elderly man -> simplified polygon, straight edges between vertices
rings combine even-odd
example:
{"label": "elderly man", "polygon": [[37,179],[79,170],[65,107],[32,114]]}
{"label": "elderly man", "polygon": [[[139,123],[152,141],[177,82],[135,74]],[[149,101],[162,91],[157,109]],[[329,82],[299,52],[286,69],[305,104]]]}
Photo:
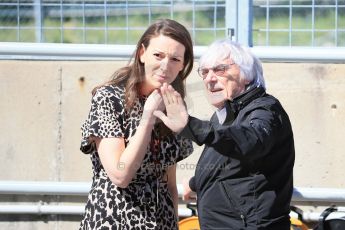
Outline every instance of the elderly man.
{"label": "elderly man", "polygon": [[191,139],[199,145],[205,146],[196,168],[195,174],[189,182],[189,188],[197,193],[198,214],[201,229],[264,229],[289,230],[290,226],[289,214],[290,210],[290,203],[293,190],[293,170],[295,155],[293,134],[288,115],[278,100],[274,97],[266,93],[261,63],[248,48],[227,39],[214,42],[200,58],[198,72],[205,85],[210,103],[217,108],[210,121],[204,121],[188,115],[185,105],[179,94],[170,86],[164,84],[161,90],[167,113],[157,111],[153,113],[158,117],[172,130],[180,135]]}

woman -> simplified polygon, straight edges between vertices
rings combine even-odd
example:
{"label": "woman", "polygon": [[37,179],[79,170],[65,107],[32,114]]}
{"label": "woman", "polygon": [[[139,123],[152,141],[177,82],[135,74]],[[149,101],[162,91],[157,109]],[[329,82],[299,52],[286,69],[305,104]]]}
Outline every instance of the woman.
{"label": "woman", "polygon": [[94,89],[90,113],[82,128],[82,139],[81,149],[85,154],[90,154],[93,166],[93,181],[80,229],[177,229],[177,211],[178,197],[176,183],[176,163],[186,157],[193,151],[192,144],[189,140],[176,136],[161,123],[157,123],[153,112],[163,106],[162,99],[157,89],[161,87],[163,83],[172,84],[181,95],[185,95],[185,80],[193,66],[193,48],[190,35],[184,26],[172,20],[164,19],[152,24],[144,33],[137,44],[133,62],[115,72],[110,81]]}

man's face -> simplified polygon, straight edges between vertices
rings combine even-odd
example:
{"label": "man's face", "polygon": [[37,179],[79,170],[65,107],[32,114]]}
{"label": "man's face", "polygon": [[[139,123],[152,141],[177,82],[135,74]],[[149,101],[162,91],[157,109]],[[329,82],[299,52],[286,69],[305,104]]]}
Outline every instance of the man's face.
{"label": "man's face", "polygon": [[240,77],[240,69],[238,65],[233,63],[231,59],[228,59],[216,62],[214,66],[209,66],[205,65],[198,69],[200,74],[201,72],[209,100],[212,105],[218,108],[223,108],[225,100],[231,100],[242,93],[245,89],[245,85],[249,83]]}

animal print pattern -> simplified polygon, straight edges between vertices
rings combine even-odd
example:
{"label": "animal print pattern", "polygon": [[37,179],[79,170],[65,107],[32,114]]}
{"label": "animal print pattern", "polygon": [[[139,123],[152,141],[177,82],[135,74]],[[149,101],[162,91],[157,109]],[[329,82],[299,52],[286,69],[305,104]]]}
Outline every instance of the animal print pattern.
{"label": "animal print pattern", "polygon": [[[124,109],[124,86],[105,86],[98,89],[92,99],[90,112],[88,118],[82,126],[82,134],[81,151],[90,155],[92,163],[93,173],[93,181],[86,205],[85,209],[85,213],[81,222],[80,229],[84,230],[97,229],[131,230],[140,229],[157,229],[161,230],[166,229],[177,229],[177,219],[174,211],[172,198],[168,190],[167,183],[162,180],[168,166],[175,164],[189,155],[193,151],[192,142],[179,136],[160,137],[159,142],[153,140],[160,145],[160,150],[159,154],[154,155],[148,146],[146,155],[131,183],[125,188],[120,188],[113,184],[108,177],[102,165],[94,143],[91,137],[124,137],[126,146],[131,141],[131,137],[133,136],[141,118],[146,98],[138,98],[136,101],[132,110],[128,111]],[[154,163],[154,157],[158,160],[160,168]],[[154,129],[152,136],[157,137],[157,129]],[[113,167],[125,167],[125,165],[119,165]]]}

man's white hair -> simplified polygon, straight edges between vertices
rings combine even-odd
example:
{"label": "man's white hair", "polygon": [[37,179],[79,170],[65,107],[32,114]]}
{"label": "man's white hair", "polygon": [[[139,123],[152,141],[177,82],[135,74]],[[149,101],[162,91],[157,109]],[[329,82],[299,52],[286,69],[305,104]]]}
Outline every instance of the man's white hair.
{"label": "man's white hair", "polygon": [[263,75],[263,71],[261,61],[251,52],[249,48],[242,45],[229,39],[222,39],[214,42],[210,45],[204,54],[200,57],[199,64],[200,67],[211,66],[215,66],[219,62],[230,58],[233,62],[239,66],[240,70],[240,76],[246,80],[251,81],[250,86],[260,86],[265,88],[265,81]]}

